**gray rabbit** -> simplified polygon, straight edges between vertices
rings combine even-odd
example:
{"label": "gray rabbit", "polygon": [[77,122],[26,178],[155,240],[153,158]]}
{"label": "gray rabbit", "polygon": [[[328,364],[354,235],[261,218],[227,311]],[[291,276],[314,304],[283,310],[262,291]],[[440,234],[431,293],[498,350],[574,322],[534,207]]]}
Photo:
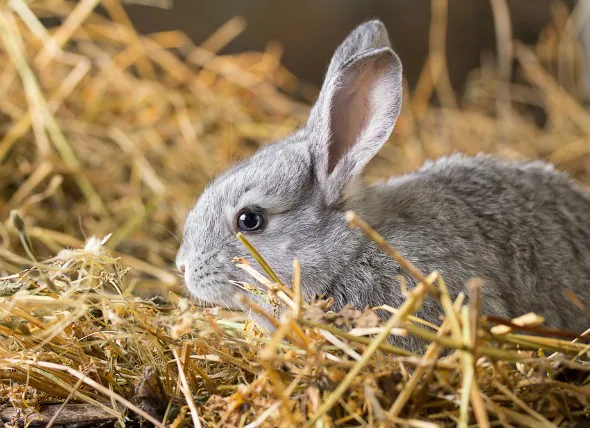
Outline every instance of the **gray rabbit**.
{"label": "gray rabbit", "polygon": [[[453,297],[465,289],[468,279],[482,277],[482,312],[508,318],[533,311],[546,318],[546,325],[582,332],[590,323],[565,295],[569,289],[583,302],[590,302],[590,198],[567,175],[542,162],[519,163],[504,161],[485,155],[470,157],[455,155],[427,163],[418,171],[366,188],[359,175],[389,137],[400,112],[402,96],[402,64],[391,48],[385,26],[375,19],[356,28],[337,49],[329,66],[321,92],[305,127],[283,140],[261,148],[255,155],[216,178],[206,189],[187,218],[177,264],[192,295],[204,302],[243,310],[235,295],[244,292],[234,283],[253,279],[231,263],[236,255],[255,263],[235,237],[235,232],[242,231],[287,284],[292,280],[292,260],[298,257],[302,267],[302,288],[305,299],[324,294],[335,298],[335,310],[349,303],[359,309],[385,304],[397,307],[403,300],[398,277],[403,276],[409,288],[415,281],[360,231],[349,228],[343,214],[347,210],[355,211],[423,272],[440,271]],[[436,300],[428,298],[418,315],[431,322],[439,322],[442,309]]]}

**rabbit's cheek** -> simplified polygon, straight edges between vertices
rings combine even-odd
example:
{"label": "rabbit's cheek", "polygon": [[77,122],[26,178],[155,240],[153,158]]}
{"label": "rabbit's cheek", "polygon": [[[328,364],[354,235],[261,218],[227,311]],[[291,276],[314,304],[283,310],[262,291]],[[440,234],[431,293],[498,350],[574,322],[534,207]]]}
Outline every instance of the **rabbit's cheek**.
{"label": "rabbit's cheek", "polygon": [[292,240],[288,238],[285,238],[285,240],[281,242],[278,246],[279,251],[283,254],[283,255],[291,252],[292,250]]}

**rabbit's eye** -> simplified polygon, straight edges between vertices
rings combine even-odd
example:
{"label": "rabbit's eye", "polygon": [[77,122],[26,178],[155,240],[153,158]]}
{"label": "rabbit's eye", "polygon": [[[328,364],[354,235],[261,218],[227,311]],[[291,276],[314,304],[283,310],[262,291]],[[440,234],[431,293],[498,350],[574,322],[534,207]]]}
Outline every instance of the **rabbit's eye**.
{"label": "rabbit's eye", "polygon": [[265,225],[265,218],[263,214],[260,210],[249,208],[245,208],[240,210],[236,217],[236,225],[238,230],[244,232],[249,232],[261,230]]}

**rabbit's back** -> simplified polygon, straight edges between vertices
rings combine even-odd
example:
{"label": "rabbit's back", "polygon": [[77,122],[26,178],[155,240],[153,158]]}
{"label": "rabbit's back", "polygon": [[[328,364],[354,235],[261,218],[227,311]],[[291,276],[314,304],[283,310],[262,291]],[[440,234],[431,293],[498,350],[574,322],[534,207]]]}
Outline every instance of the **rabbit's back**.
{"label": "rabbit's back", "polygon": [[[382,217],[379,230],[395,246],[424,272],[439,270],[454,295],[464,290],[466,281],[474,277],[483,277],[483,310],[494,315],[515,317],[531,310],[545,317],[548,325],[581,331],[590,324],[565,295],[570,290],[583,302],[590,303],[590,197],[564,174],[541,162],[520,163],[503,161],[483,155],[471,158],[455,155],[427,164],[413,174],[393,179],[385,185],[377,186],[365,202],[369,205],[368,211],[388,213]],[[375,225],[379,219],[368,216]],[[433,314],[439,311],[426,309]]]}

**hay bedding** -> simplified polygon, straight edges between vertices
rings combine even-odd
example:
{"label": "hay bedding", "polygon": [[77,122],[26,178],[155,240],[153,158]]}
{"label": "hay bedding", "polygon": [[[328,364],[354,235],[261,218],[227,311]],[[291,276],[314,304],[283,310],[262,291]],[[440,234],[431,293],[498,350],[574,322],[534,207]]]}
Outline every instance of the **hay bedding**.
{"label": "hay bedding", "polygon": [[[257,290],[290,309],[272,337],[266,337],[241,314],[195,307],[184,295],[172,265],[183,215],[205,183],[232,160],[250,154],[260,144],[285,134],[303,122],[308,108],[290,95],[313,99],[314,89],[303,85],[280,66],[280,48],[271,44],[265,52],[226,57],[215,54],[242,30],[244,23],[236,17],[197,47],[182,34],[171,32],[140,36],[134,31],[118,1],[11,0],[0,7],[0,230],[0,381],[0,417],[6,426],[108,426],[164,424],[172,426],[390,426],[428,427],[441,425],[522,426],[569,426],[588,417],[588,340],[545,328],[533,313],[511,321],[478,316],[478,282],[471,283],[469,305],[451,301],[437,272],[414,272],[423,282],[407,294],[407,302],[384,325],[371,310],[330,313],[330,300],[302,303],[298,284],[281,285],[268,265],[259,272],[249,265]],[[414,168],[424,160],[453,151],[493,151],[508,157],[541,157],[555,162],[588,184],[590,115],[576,99],[574,79],[565,90],[552,76],[557,54],[564,49],[572,55],[560,55],[560,69],[575,75],[577,50],[567,37],[565,14],[556,13],[556,21],[546,30],[536,51],[517,44],[514,51],[522,83],[507,84],[501,68],[485,67],[469,81],[461,110],[447,83],[444,60],[444,2],[434,1],[432,56],[400,120],[394,140],[372,164],[371,180]],[[410,315],[426,293],[436,294],[445,310],[441,327],[429,326]],[[415,355],[387,344],[387,333],[418,336],[428,343],[425,355]],[[525,107],[534,104],[547,115],[547,127],[539,130]],[[351,224],[380,239],[362,220],[349,213]],[[428,106],[433,92],[438,96],[441,108]],[[398,258],[396,251],[382,243],[383,250]]]}

